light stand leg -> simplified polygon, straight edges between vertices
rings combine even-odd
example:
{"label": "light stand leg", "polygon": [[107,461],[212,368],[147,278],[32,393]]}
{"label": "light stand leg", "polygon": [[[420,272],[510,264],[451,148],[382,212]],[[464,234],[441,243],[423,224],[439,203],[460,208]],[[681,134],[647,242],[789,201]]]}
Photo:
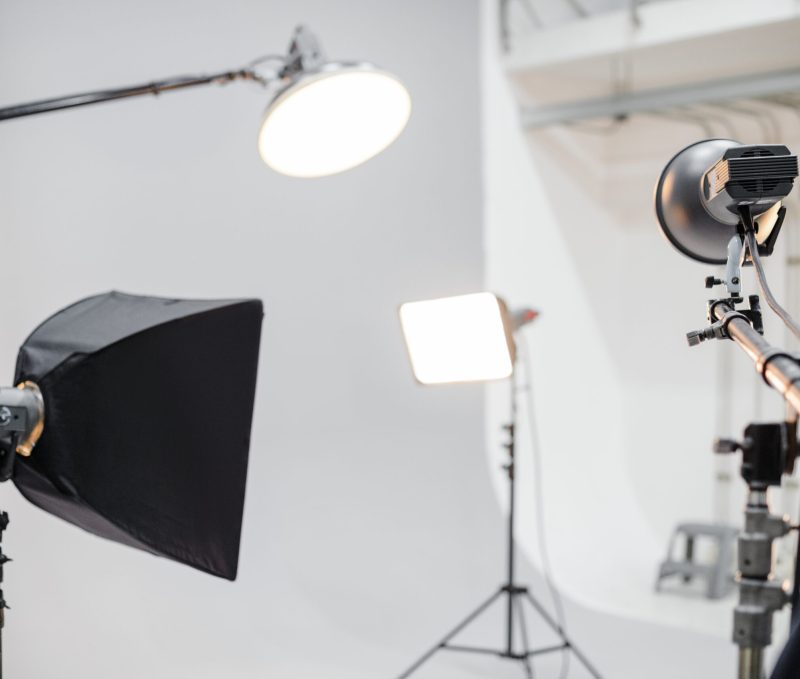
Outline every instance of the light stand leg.
{"label": "light stand leg", "polygon": [[496,601],[505,591],[501,589],[493,594],[490,598],[483,603],[461,622],[438,643],[422,656],[403,673],[397,679],[405,679],[415,672],[439,651],[447,647],[448,642],[458,634],[478,617]]}
{"label": "light stand leg", "polygon": [[521,654],[523,656],[522,661],[526,675],[526,679],[533,679],[533,672],[529,654],[530,650],[524,612],[523,603],[518,597],[515,597],[515,604],[519,625],[522,645]]}
{"label": "light stand leg", "polygon": [[569,649],[590,674],[597,679],[602,679],[600,673],[591,663],[588,659],[571,641],[565,634],[563,630],[544,608],[530,593],[526,591],[525,596],[528,601],[545,621],[560,637],[564,643],[564,647]]}

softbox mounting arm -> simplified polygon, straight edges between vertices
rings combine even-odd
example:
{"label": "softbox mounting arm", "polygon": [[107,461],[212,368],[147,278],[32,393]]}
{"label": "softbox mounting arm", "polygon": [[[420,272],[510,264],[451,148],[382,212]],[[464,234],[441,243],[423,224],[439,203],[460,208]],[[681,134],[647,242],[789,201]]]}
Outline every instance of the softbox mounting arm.
{"label": "softbox mounting arm", "polygon": [[44,425],[44,401],[39,387],[33,382],[27,381],[16,387],[0,387],[0,482],[9,480],[13,474],[14,461],[17,453],[28,458],[42,433]]}

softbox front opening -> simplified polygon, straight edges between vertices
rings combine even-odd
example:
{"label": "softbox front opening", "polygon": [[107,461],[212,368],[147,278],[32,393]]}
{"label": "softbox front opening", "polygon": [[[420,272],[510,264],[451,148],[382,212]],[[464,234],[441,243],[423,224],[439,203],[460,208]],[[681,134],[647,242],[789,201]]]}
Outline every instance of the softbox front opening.
{"label": "softbox front opening", "polygon": [[84,300],[54,315],[33,332],[19,352],[16,381],[31,380],[39,385],[45,401],[45,430],[31,457],[17,460],[14,483],[30,501],[49,512],[102,537],[157,554],[228,579],[236,577],[263,308],[259,300],[194,301],[140,297],[113,292]]}

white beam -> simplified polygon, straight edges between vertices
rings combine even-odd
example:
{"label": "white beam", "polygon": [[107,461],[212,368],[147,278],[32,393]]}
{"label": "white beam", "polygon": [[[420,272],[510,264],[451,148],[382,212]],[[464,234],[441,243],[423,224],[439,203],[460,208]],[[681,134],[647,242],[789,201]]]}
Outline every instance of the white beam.
{"label": "white beam", "polygon": [[729,78],[683,86],[645,90],[624,95],[589,99],[574,102],[522,109],[522,125],[530,129],[600,118],[610,118],[645,112],[655,112],[699,104],[763,97],[793,91],[800,91],[800,69]]}
{"label": "white beam", "polygon": [[508,71],[522,71],[582,60],[657,47],[683,41],[702,40],[706,38],[800,18],[800,3],[794,0],[670,0],[644,4],[638,9],[639,25],[633,26],[630,11],[618,11],[601,14],[545,30],[538,30],[515,39],[511,53],[504,59]]}

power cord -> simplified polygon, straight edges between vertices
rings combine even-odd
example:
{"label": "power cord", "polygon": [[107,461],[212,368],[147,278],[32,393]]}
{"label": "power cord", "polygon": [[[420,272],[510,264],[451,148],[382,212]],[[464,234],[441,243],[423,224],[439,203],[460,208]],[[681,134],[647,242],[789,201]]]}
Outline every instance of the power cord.
{"label": "power cord", "polygon": [[[541,558],[543,576],[552,600],[558,625],[563,634],[568,638],[565,613],[562,598],[554,583],[546,536],[546,528],[543,492],[543,477],[541,447],[536,416],[533,392],[532,367],[527,343],[523,337],[523,341],[518,343],[522,361],[525,384],[518,390],[525,395],[527,421],[534,469],[534,492],[536,507],[536,522],[538,542],[538,546]],[[566,647],[562,652],[562,662],[560,674],[560,679],[565,679],[569,673],[570,652]]]}
{"label": "power cord", "polygon": [[800,338],[800,327],[787,311],[779,304],[773,295],[769,287],[761,259],[759,254],[754,232],[749,229],[746,232],[746,240],[751,259],[753,263],[759,287],[769,306],[776,313],[787,327],[791,330],[796,337]]}

